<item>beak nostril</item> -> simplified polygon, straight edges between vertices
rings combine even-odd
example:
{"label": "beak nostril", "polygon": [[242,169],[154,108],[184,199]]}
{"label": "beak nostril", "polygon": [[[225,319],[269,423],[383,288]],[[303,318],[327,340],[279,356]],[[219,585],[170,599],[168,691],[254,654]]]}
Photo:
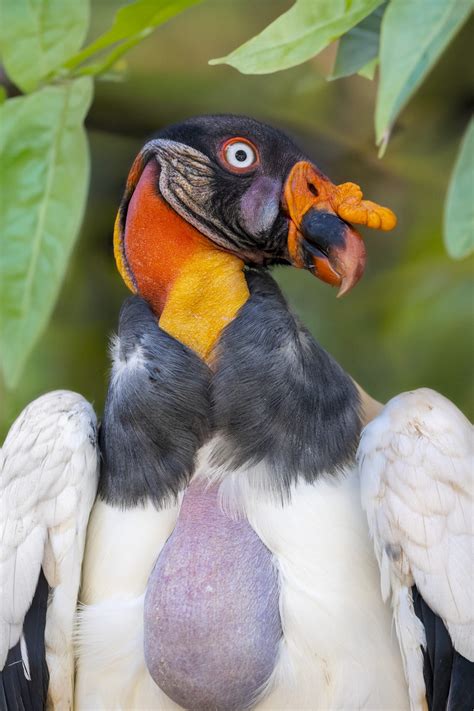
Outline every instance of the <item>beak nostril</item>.
{"label": "beak nostril", "polygon": [[315,196],[317,197],[319,196],[319,192],[315,185],[312,183],[309,182],[307,183],[309,191]]}

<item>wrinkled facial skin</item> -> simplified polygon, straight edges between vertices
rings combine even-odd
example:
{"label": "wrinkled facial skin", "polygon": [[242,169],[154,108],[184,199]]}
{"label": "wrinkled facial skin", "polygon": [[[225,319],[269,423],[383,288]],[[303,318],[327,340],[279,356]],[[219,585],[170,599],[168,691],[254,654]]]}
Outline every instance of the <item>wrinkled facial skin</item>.
{"label": "wrinkled facial skin", "polygon": [[[253,263],[262,264],[286,258],[288,220],[281,208],[281,202],[284,182],[294,163],[303,158],[302,154],[284,134],[250,119],[241,117],[220,117],[217,123],[210,117],[201,117],[167,129],[160,133],[153,148],[161,167],[159,189],[177,212],[190,221],[195,217],[193,224],[217,244]],[[221,152],[225,142],[237,135],[251,142],[258,150],[259,162],[247,172],[235,173],[223,164]]]}

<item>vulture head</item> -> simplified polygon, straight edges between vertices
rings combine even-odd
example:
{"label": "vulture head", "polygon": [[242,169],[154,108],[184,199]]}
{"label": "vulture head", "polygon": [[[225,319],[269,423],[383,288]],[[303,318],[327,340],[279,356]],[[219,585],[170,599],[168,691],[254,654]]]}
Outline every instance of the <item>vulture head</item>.
{"label": "vulture head", "polygon": [[[127,284],[134,290],[142,292],[147,277],[153,279],[150,261],[159,244],[151,244],[163,230],[175,230],[185,223],[209,241],[217,249],[232,253],[249,265],[265,265],[284,263],[307,269],[320,279],[339,288],[339,296],[352,288],[362,276],[365,264],[365,247],[360,235],[352,226],[352,222],[386,230],[392,229],[396,223],[395,215],[388,209],[362,199],[361,189],[351,182],[336,186],[281,131],[250,118],[230,115],[218,115],[193,118],[167,128],[145,145],[133,164],[117,219],[115,234],[115,251],[120,271]],[[143,231],[148,232],[147,259],[144,254]]]}

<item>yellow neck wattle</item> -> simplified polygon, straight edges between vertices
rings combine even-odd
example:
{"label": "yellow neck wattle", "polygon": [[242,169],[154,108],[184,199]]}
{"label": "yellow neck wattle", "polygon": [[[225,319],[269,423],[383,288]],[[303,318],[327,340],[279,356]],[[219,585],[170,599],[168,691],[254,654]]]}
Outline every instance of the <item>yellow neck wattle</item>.
{"label": "yellow neck wattle", "polygon": [[170,286],[159,321],[161,328],[194,351],[207,362],[211,362],[213,350],[223,329],[234,319],[240,309],[249,298],[248,286],[243,271],[243,262],[233,255],[213,249],[199,250],[187,260],[182,271]]}

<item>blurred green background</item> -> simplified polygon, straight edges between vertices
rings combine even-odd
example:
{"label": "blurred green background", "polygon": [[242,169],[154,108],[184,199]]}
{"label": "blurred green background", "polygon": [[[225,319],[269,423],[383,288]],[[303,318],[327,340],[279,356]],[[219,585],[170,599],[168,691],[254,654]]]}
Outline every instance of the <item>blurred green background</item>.
{"label": "blurred green background", "polygon": [[[400,222],[393,233],[366,232],[368,263],[365,278],[346,298],[337,301],[334,291],[303,271],[279,267],[274,273],[290,302],[321,344],[376,398],[384,400],[401,391],[421,386],[433,387],[449,397],[473,419],[474,403],[471,372],[474,347],[472,259],[456,262],[447,257],[442,242],[442,206],[459,139],[472,110],[473,64],[470,60],[474,22],[468,22],[398,121],[385,157],[379,161],[374,143],[373,120],[375,84],[357,76],[332,82],[324,80],[334,58],[333,47],[305,65],[269,76],[244,76],[227,66],[209,67],[208,59],[224,55],[260,30],[293,3],[287,0],[207,0],[162,27],[126,56],[119,81],[99,81],[87,123],[92,161],[92,176],[87,211],[79,239],[52,320],[29,361],[16,391],[0,391],[2,435],[23,406],[37,395],[55,388],[69,388],[83,393],[101,414],[106,391],[108,366],[107,343],[116,326],[119,307],[127,292],[114,266],[112,247],[112,226],[130,164],[145,140],[164,125],[199,113],[228,112],[248,114],[278,126],[290,133],[334,182],[354,181],[361,185],[367,197],[395,209]],[[97,0],[92,3],[91,39],[107,28],[119,3],[114,0]]]}

